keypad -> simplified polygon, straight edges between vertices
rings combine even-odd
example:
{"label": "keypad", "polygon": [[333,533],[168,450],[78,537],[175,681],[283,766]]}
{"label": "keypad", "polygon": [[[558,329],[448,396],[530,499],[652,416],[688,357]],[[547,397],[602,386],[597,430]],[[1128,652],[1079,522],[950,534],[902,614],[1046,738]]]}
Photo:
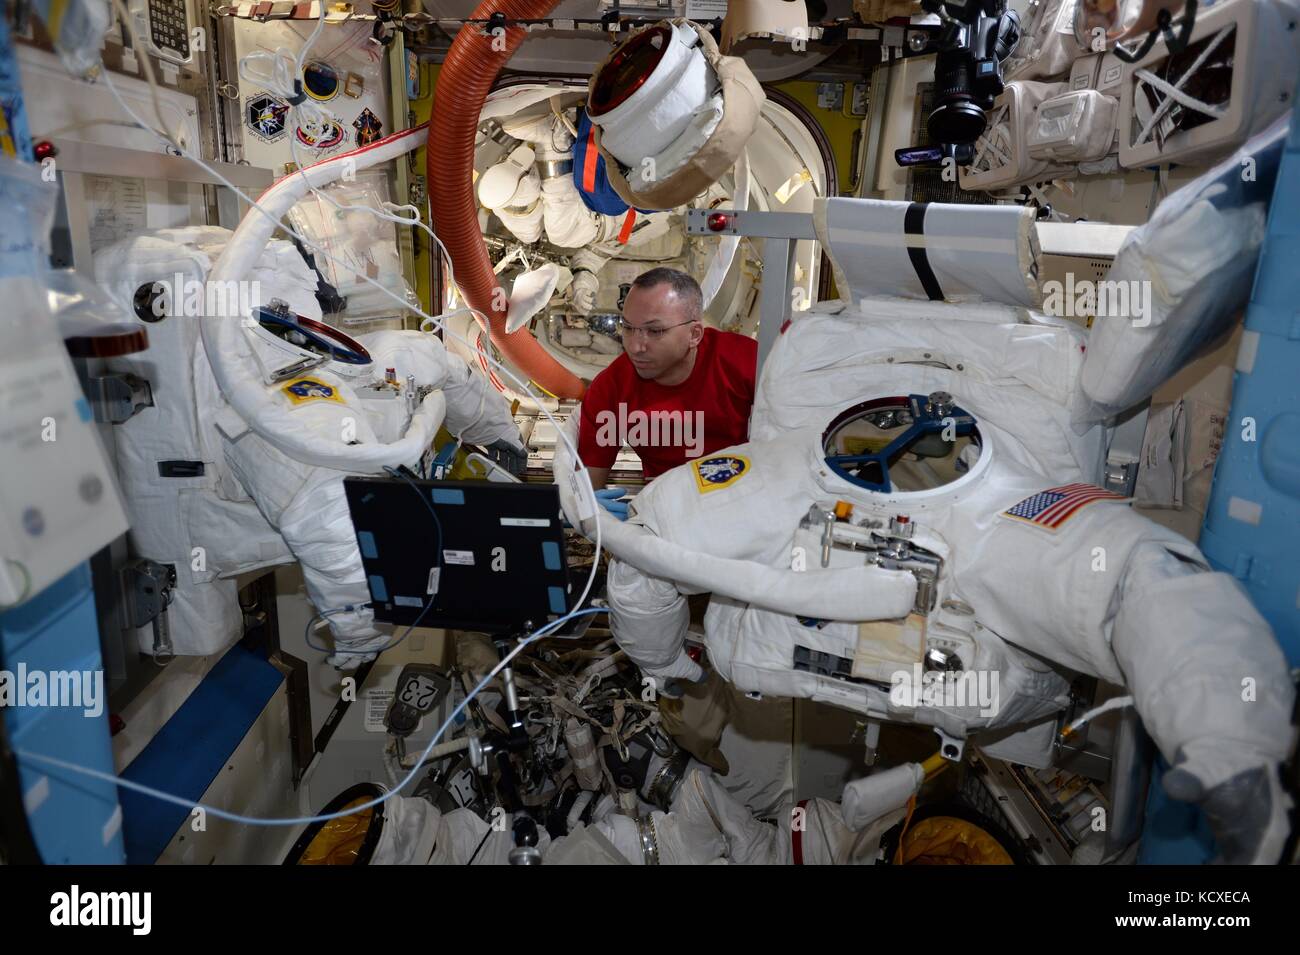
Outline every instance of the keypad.
{"label": "keypad", "polygon": [[180,58],[187,60],[190,54],[189,39],[189,29],[184,0],[148,0],[151,34],[152,41],[155,47],[172,51]]}

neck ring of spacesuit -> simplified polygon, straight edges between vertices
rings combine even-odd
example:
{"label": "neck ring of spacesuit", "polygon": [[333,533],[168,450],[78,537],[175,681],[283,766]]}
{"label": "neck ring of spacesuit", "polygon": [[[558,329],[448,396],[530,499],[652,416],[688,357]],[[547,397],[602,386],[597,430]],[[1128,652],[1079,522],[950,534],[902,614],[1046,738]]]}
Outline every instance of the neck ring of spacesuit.
{"label": "neck ring of spacesuit", "polygon": [[256,321],[247,327],[248,335],[268,383],[273,383],[322,365],[327,365],[328,370],[345,378],[356,379],[373,377],[373,361],[365,347],[346,333],[318,321],[290,312],[286,303],[274,299],[270,305],[254,310]]}
{"label": "neck ring of spacesuit", "polygon": [[992,454],[990,439],[977,420],[944,391],[925,395],[884,396],[857,403],[837,415],[824,430],[820,444],[822,484],[830,492],[849,486],[851,499],[923,504],[936,498],[951,502],[954,495],[975,484],[988,467]]}

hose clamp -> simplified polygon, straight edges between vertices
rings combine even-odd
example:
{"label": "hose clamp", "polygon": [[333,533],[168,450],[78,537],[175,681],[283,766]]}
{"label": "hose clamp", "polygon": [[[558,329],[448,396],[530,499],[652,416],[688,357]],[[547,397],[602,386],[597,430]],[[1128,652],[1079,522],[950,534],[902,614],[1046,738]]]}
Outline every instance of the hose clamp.
{"label": "hose clamp", "polygon": [[659,848],[652,818],[648,816],[638,816],[636,820],[637,828],[646,865],[660,865],[660,860]]}

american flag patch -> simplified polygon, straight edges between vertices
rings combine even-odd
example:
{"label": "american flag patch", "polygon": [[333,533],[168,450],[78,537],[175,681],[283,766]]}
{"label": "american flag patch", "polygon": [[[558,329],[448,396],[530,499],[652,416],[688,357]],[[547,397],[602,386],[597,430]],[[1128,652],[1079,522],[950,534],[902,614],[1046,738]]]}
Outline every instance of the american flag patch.
{"label": "american flag patch", "polygon": [[1054,531],[1085,506],[1100,501],[1124,501],[1126,497],[1090,484],[1072,484],[1040,491],[1026,498],[1002,513],[1002,515]]}

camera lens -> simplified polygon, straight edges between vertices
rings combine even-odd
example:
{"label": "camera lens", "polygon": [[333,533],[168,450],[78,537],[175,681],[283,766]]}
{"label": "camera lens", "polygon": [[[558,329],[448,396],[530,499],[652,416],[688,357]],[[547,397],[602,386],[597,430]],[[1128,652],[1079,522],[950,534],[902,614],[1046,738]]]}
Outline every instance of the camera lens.
{"label": "camera lens", "polygon": [[943,51],[936,57],[935,107],[928,119],[927,128],[931,142],[960,144],[973,142],[985,129],[986,121],[984,111],[973,102],[970,71],[972,62],[969,56],[959,51]]}

